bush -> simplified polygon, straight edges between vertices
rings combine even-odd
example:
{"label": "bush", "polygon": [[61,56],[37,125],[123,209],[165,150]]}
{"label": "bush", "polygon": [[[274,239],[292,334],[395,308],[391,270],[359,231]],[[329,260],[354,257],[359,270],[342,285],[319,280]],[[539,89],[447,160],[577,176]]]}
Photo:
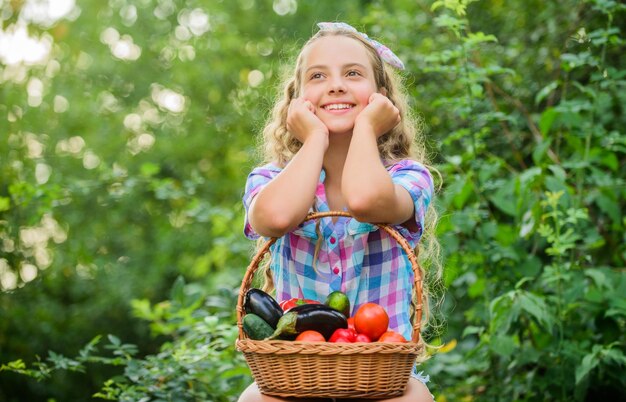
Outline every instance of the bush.
{"label": "bush", "polygon": [[342,3],[244,0],[228,2],[138,1],[111,0],[107,3],[86,0],[60,20],[47,21],[20,2],[0,3],[3,31],[9,33],[28,21],[28,34],[52,50],[43,61],[16,63],[0,54],[0,131],[8,133],[0,146],[0,327],[0,400],[106,398],[124,400],[233,400],[251,379],[241,356],[234,351],[234,296],[249,259],[250,244],[241,235],[243,213],[240,200],[245,177],[256,161],[255,136],[266,115],[280,71],[278,59],[292,54],[318,21],[344,19],[390,46],[407,65],[406,78],[414,110],[423,117],[430,151],[443,180],[437,204],[447,292],[436,318],[441,332],[428,332],[433,358],[423,364],[438,400],[582,400],[619,399],[625,386],[626,306],[625,247],[626,149],[624,4],[610,0],[567,0],[563,2],[474,0],[363,2]]}

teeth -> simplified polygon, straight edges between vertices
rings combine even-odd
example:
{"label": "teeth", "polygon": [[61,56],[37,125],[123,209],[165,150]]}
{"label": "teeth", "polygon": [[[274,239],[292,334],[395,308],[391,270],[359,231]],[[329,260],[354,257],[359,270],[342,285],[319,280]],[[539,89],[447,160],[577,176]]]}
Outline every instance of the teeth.
{"label": "teeth", "polygon": [[329,104],[331,105],[326,105],[324,108],[328,110],[332,110],[349,109],[353,107],[353,105],[349,104]]}

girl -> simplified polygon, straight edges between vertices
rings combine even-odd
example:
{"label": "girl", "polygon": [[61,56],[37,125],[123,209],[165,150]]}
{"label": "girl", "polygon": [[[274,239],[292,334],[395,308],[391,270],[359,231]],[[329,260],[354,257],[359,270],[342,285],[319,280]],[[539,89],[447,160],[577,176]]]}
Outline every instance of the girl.
{"label": "girl", "polygon": [[[398,84],[399,79],[390,66],[402,69],[404,65],[389,49],[344,23],[320,23],[320,30],[304,45],[297,58],[294,75],[286,83],[283,96],[275,106],[269,123],[264,130],[266,164],[253,170],[248,178],[243,199],[246,212],[245,235],[254,240],[261,236],[279,238],[271,250],[270,268],[266,272],[269,285],[275,287],[278,302],[294,297],[322,300],[332,291],[340,290],[348,295],[354,312],[364,302],[375,302],[384,307],[390,318],[389,327],[411,339],[410,307],[412,295],[413,272],[402,248],[385,232],[366,222],[383,222],[393,224],[414,247],[420,239],[425,225],[425,214],[433,193],[433,180],[427,168],[416,160],[424,161],[424,150],[413,150],[417,132],[415,122],[410,118],[406,98]],[[392,401],[433,401],[423,379],[417,376],[410,379],[406,394]],[[311,211],[347,210],[354,218],[325,218],[319,221],[302,223],[307,213]],[[240,397],[240,401],[278,401],[282,399],[261,394],[253,383]]]}

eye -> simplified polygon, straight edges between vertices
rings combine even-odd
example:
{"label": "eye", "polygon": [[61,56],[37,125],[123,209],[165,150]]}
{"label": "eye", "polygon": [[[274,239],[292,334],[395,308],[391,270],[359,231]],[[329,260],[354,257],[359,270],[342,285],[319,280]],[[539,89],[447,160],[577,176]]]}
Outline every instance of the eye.
{"label": "eye", "polygon": [[318,72],[314,73],[310,75],[310,79],[318,79],[322,78],[322,73]]}
{"label": "eye", "polygon": [[347,72],[347,76],[352,77],[359,76],[361,75],[359,71],[355,70],[350,70]]}

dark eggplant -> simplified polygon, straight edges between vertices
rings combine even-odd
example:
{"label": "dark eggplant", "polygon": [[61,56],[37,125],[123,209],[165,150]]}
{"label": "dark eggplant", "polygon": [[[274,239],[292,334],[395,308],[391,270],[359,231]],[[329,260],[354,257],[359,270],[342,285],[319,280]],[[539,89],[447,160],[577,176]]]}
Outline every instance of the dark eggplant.
{"label": "dark eggplant", "polygon": [[283,314],[283,310],[273,297],[261,290],[256,288],[250,288],[247,292],[244,298],[244,309],[247,314],[254,314],[260,317],[270,325],[274,330],[278,322]]}
{"label": "dark eggplant", "polygon": [[283,338],[286,336],[295,335],[307,330],[314,330],[321,333],[328,340],[337,328],[347,328],[348,324],[346,316],[331,307],[321,304],[305,304],[296,306],[285,312],[278,322],[275,333],[268,339],[274,339],[279,337]]}

